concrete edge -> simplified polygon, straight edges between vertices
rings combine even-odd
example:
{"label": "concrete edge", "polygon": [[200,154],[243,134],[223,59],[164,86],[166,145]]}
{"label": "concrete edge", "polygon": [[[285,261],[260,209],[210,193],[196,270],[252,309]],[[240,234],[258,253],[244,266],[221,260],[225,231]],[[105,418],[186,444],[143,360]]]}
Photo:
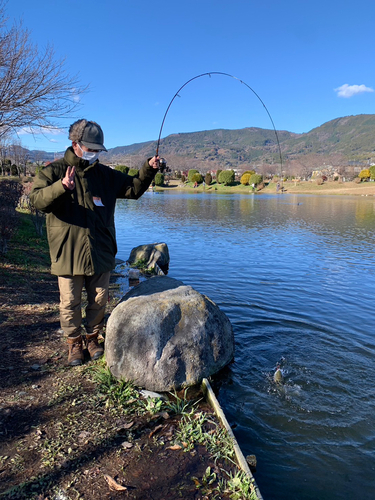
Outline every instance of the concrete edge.
{"label": "concrete edge", "polygon": [[232,430],[220,405],[213,391],[208,379],[204,378],[201,385],[203,392],[207,400],[214,410],[216,415],[225,429],[228,433],[232,440],[237,461],[239,466],[244,473],[251,478],[254,483],[255,489],[256,494],[259,500],[263,500],[263,498],[256,483],[255,479],[243,454],[234,435]]}

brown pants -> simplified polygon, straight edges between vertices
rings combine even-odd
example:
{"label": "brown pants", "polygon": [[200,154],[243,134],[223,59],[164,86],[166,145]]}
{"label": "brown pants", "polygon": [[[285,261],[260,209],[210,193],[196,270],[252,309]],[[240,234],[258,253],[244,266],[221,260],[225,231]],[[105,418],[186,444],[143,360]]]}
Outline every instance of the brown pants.
{"label": "brown pants", "polygon": [[102,330],[104,323],[104,317],[106,304],[108,300],[108,292],[109,288],[110,272],[98,275],[88,276],[81,275],[77,276],[59,276],[58,281],[60,293],[60,318],[61,328],[67,336],[78,336],[81,332],[82,314],[81,309],[82,291],[84,285],[86,290],[88,303],[86,310],[86,332],[89,334],[94,333],[98,333]]}

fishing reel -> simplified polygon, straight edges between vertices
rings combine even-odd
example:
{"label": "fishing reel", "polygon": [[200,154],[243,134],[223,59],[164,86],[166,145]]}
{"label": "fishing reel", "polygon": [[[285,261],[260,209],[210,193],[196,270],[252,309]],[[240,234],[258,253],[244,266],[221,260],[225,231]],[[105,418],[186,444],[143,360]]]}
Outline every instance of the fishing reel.
{"label": "fishing reel", "polygon": [[159,170],[161,173],[168,172],[170,171],[168,167],[167,168],[167,163],[165,159],[164,158],[160,158],[159,161]]}

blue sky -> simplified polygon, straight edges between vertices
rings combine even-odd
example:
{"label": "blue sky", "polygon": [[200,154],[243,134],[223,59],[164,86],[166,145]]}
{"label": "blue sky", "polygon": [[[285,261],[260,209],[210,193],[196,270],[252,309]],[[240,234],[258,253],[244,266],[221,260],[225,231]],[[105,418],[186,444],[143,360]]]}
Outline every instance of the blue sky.
{"label": "blue sky", "polygon": [[[165,111],[177,90],[187,81],[197,75],[214,71],[228,73],[246,82],[260,97],[268,108],[277,129],[300,133],[305,132],[337,117],[375,112],[374,35],[375,1],[363,0],[357,3],[332,0],[299,1],[207,0],[154,1],[146,0],[32,0],[12,0],[6,7],[10,20],[22,19],[24,26],[31,30],[31,39],[41,48],[52,43],[58,58],[66,58],[65,67],[70,74],[78,74],[81,84],[90,86],[89,92],[81,98],[81,107],[78,114],[67,121],[61,121],[62,132],[45,136],[20,133],[19,137],[26,148],[59,152],[69,145],[66,127],[76,119],[82,117],[99,122],[105,133],[105,146],[109,148],[157,139]],[[273,128],[269,118],[262,105],[249,89],[234,79],[218,75],[196,79],[186,86],[172,104],[164,125],[162,138],[170,134],[219,128],[234,129],[248,127]]]}

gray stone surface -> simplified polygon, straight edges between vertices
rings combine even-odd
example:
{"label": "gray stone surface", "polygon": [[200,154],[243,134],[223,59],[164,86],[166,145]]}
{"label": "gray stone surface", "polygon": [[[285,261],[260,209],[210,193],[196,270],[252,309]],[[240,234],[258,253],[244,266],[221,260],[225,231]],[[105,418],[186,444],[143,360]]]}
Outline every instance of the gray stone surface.
{"label": "gray stone surface", "polygon": [[202,378],[211,376],[230,362],[234,354],[234,341],[232,327],[228,318],[211,300],[180,281],[161,275],[141,283],[125,295],[122,302],[114,309],[107,323],[105,346],[108,366],[115,377],[133,380],[135,384],[148,390],[162,392],[189,386],[200,382]]}
{"label": "gray stone surface", "polygon": [[151,244],[141,245],[132,249],[129,257],[127,261],[130,265],[134,265],[138,261],[145,261],[146,263],[145,267],[150,270],[155,269],[153,268],[158,267],[166,274],[170,262],[169,251],[168,247],[166,243],[155,243]]}

